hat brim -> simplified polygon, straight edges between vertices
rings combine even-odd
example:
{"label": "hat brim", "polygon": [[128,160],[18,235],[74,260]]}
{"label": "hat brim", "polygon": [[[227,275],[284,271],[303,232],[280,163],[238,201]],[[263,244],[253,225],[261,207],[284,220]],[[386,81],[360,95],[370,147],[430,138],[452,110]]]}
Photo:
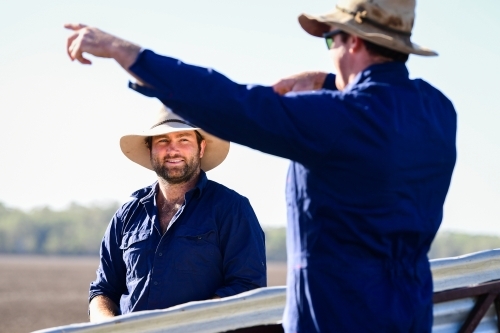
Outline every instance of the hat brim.
{"label": "hat brim", "polygon": [[386,47],[399,52],[407,54],[414,54],[424,56],[438,56],[437,52],[425,47],[420,46],[411,42],[409,37],[399,35],[388,32],[368,23],[359,24],[355,20],[353,16],[338,10],[332,12],[324,15],[317,16],[306,14],[301,14],[298,19],[301,26],[307,33],[317,37],[322,37],[324,33],[330,31],[332,27],[360,37],[375,44]]}
{"label": "hat brim", "polygon": [[224,161],[229,151],[230,143],[212,135],[196,127],[191,127],[185,124],[179,123],[168,123],[153,128],[149,130],[139,133],[122,136],[120,140],[120,147],[125,156],[134,162],[148,169],[153,170],[150,159],[150,152],[145,142],[145,137],[156,136],[171,133],[183,131],[195,130],[199,132],[206,142],[205,153],[201,160],[201,169],[206,172],[216,167]]}

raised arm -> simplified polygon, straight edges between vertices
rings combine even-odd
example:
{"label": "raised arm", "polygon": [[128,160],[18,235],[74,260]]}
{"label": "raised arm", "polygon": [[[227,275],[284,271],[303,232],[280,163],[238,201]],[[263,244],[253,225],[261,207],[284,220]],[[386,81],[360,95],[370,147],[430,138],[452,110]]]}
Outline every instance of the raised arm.
{"label": "raised arm", "polygon": [[[96,56],[113,58],[125,69],[140,81],[132,87],[144,94],[157,98],[187,120],[217,136],[271,154],[300,162],[305,165],[322,164],[323,156],[332,150],[333,142],[345,125],[346,121],[346,109],[339,92],[322,90],[299,93],[292,92],[282,96],[271,87],[242,85],[234,82],[213,70],[184,64],[177,59],[161,56],[147,50],[140,52],[140,47],[96,29],[78,25],[67,26],[75,32],[68,40],[68,51],[72,59],[77,59],[83,63],[90,62],[81,55],[86,52]],[[328,77],[324,73],[312,75],[315,89],[328,81]],[[290,88],[284,87],[282,92]]]}

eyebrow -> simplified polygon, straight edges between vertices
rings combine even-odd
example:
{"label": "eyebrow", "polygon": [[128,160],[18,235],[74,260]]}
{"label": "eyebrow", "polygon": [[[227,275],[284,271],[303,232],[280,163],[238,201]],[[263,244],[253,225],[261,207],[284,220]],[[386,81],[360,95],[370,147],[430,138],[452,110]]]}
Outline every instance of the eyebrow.
{"label": "eyebrow", "polygon": [[[194,131],[184,131],[186,132],[174,133],[169,133],[172,134],[177,138],[180,137],[184,137],[189,136],[187,137],[193,136],[188,132],[193,132],[193,135],[196,136],[196,133],[195,135]],[[160,138],[164,138],[168,137],[168,134],[162,134],[154,137]]]}
{"label": "eyebrow", "polygon": [[187,132],[177,133],[173,133],[175,138],[184,137],[196,137],[195,133],[193,132],[195,131],[185,131]]}

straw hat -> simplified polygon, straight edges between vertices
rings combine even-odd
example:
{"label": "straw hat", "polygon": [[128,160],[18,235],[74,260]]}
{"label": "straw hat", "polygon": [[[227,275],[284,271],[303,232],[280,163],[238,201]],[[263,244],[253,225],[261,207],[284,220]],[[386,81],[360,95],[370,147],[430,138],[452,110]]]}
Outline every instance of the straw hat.
{"label": "straw hat", "polygon": [[324,15],[317,16],[305,14],[300,15],[298,19],[300,24],[305,31],[314,36],[322,37],[323,33],[330,31],[332,27],[339,29],[373,43],[406,54],[415,54],[425,56],[434,56],[438,54],[435,51],[413,44],[410,39],[415,17],[415,0],[339,0],[334,10]]}
{"label": "straw hat", "polygon": [[155,136],[176,132],[190,130],[197,130],[206,142],[205,154],[201,160],[201,170],[208,171],[216,167],[224,161],[228,153],[230,144],[226,141],[220,139],[187,122],[173,112],[169,108],[162,106],[152,123],[155,124],[149,129],[139,133],[122,136],[120,140],[120,147],[125,156],[136,163],[151,170],[153,170],[150,160],[150,152],[146,145],[145,140],[146,137]]}

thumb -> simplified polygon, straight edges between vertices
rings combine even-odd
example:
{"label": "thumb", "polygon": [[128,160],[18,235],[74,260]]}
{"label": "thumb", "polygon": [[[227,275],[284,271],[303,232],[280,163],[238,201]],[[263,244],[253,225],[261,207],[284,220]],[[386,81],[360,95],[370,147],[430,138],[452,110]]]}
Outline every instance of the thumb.
{"label": "thumb", "polygon": [[79,24],[72,23],[68,23],[64,24],[64,26],[66,29],[74,30],[78,30],[86,27],[88,26],[83,24],[77,23]]}

